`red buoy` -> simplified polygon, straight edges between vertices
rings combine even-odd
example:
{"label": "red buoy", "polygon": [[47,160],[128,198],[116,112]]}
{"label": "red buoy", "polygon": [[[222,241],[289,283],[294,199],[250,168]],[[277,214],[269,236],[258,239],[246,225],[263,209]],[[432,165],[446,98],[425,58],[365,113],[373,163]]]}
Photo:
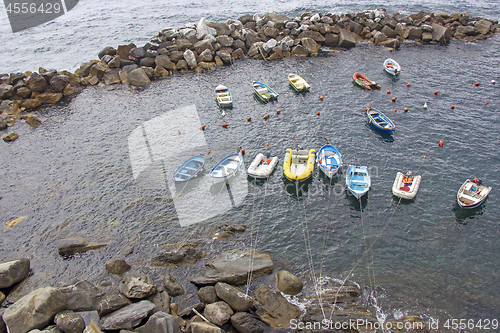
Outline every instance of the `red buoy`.
{"label": "red buoy", "polygon": [[387,90],[387,94],[391,94],[391,91],[389,90]]}
{"label": "red buoy", "polygon": [[268,142],[267,144],[266,142],[266,146],[269,146]]}
{"label": "red buoy", "polygon": [[319,99],[322,100],[324,99],[322,95],[319,95]]}
{"label": "red buoy", "polygon": [[223,123],[221,126],[225,128],[229,125],[227,123]]}
{"label": "red buoy", "polygon": [[328,137],[323,138],[326,140],[328,140]]}
{"label": "red buoy", "polygon": [[435,92],[434,90],[434,95],[436,95],[441,91],[437,90]]}
{"label": "red buoy", "polygon": [[263,116],[263,119],[268,119],[269,115],[267,114]]}
{"label": "red buoy", "polygon": [[208,153],[209,154],[212,152],[209,150]]}
{"label": "red buoy", "polygon": [[475,85],[478,86],[480,85],[480,82],[476,82]]}
{"label": "red buoy", "polygon": [[277,114],[280,114],[280,109],[278,107],[277,111]]}
{"label": "red buoy", "polygon": [[397,112],[397,109],[394,109],[395,112]]}
{"label": "red buoy", "polygon": [[241,149],[240,152],[241,154],[245,154],[245,149]]}
{"label": "red buoy", "polygon": [[318,111],[317,113],[318,117],[320,115],[320,111]]}
{"label": "red buoy", "polygon": [[365,111],[368,111],[369,109],[370,108],[365,108]]}
{"label": "red buoy", "polygon": [[439,146],[442,147],[443,147],[444,144],[443,141],[439,141]]}
{"label": "red buoy", "polygon": [[249,117],[248,116],[247,121],[251,121],[251,117]]}
{"label": "red buoy", "polygon": [[484,105],[488,105],[488,102],[485,102]]}
{"label": "red buoy", "polygon": [[411,86],[410,83],[407,83],[407,87],[410,87]]}
{"label": "red buoy", "polygon": [[390,100],[393,102],[395,102],[397,98],[398,97],[395,97]]}
{"label": "red buoy", "polygon": [[404,110],[406,112],[408,112],[409,108],[408,110],[408,107],[405,107]]}
{"label": "red buoy", "polygon": [[204,130],[205,129],[205,125],[203,125],[199,127],[199,129]]}
{"label": "red buoy", "polygon": [[455,109],[455,105],[451,105],[451,109]]}

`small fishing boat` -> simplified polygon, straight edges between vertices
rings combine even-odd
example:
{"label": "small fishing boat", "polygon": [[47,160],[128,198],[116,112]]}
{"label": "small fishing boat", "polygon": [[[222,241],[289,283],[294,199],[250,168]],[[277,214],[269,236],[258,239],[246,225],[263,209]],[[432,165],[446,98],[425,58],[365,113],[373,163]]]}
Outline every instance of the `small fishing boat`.
{"label": "small fishing boat", "polygon": [[371,180],[366,166],[359,166],[349,165],[346,178],[346,184],[349,191],[358,199],[366,193],[367,193],[371,185]]}
{"label": "small fishing boat", "polygon": [[399,198],[406,199],[410,200],[414,198],[418,191],[421,180],[421,175],[413,176],[411,170],[405,174],[398,172],[397,173],[395,180],[392,187],[392,193]]}
{"label": "small fishing boat", "polygon": [[288,180],[296,182],[301,182],[309,179],[312,175],[314,169],[314,165],[316,156],[316,151],[312,149],[308,151],[299,147],[295,149],[288,148],[285,155],[283,167],[283,171],[284,175]]}
{"label": "small fishing boat", "polygon": [[379,89],[382,87],[374,81],[373,81],[369,79],[364,75],[357,72],[356,71],[353,75],[353,80],[356,84],[365,89],[370,90],[373,88],[377,88]]}
{"label": "small fishing boat", "polygon": [[393,134],[395,127],[394,123],[389,119],[386,115],[379,111],[370,107],[367,111],[367,115],[369,119],[369,123],[374,127],[377,129],[390,134]]}
{"label": "small fishing boat", "polygon": [[205,162],[204,156],[195,156],[190,158],[186,161],[179,167],[176,170],[173,174],[173,180],[177,182],[183,182],[188,181],[193,178],[197,176],[203,169]]}
{"label": "small fishing boat", "polygon": [[390,58],[389,58],[384,61],[384,68],[387,73],[393,76],[395,76],[399,74],[401,70],[401,66],[394,60]]}
{"label": "small fishing boat", "polygon": [[482,181],[477,179],[471,180],[467,179],[460,188],[457,193],[457,201],[460,207],[467,209],[475,208],[479,206],[483,203],[490,192],[492,188],[482,185]]}
{"label": "small fishing boat", "polygon": [[317,154],[317,158],[316,162],[318,163],[319,167],[327,177],[332,178],[336,174],[342,165],[342,158],[340,153],[334,146],[330,144],[326,144],[320,148]]}
{"label": "small fishing boat", "polygon": [[254,90],[254,92],[259,99],[264,102],[268,102],[273,99],[277,99],[278,95],[277,93],[265,84],[260,82],[255,81],[252,83]]}
{"label": "small fishing boat", "polygon": [[258,153],[253,161],[250,165],[248,169],[248,175],[255,178],[268,178],[273,171],[277,164],[279,160],[277,156],[269,158],[262,153]]}
{"label": "small fishing boat", "polygon": [[301,77],[298,75],[290,73],[288,76],[289,83],[296,92],[302,92],[306,91],[310,89],[310,85]]}
{"label": "small fishing boat", "polygon": [[214,179],[215,183],[225,181],[232,177],[236,175],[237,172],[241,166],[242,162],[242,157],[240,153],[235,153],[225,157],[221,160],[212,168],[210,172],[210,176]]}
{"label": "small fishing boat", "polygon": [[216,99],[219,106],[220,107],[232,107],[232,97],[230,92],[228,88],[225,86],[221,84],[222,85],[218,85],[215,89]]}

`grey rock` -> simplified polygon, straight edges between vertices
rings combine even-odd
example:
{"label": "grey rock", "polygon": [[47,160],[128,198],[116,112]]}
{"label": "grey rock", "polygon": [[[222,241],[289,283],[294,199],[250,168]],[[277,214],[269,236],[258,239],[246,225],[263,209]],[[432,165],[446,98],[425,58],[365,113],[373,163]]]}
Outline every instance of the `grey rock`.
{"label": "grey rock", "polygon": [[209,323],[203,322],[194,322],[190,324],[191,332],[192,333],[224,333],[226,332],[217,326]]}
{"label": "grey rock", "polygon": [[410,31],[408,27],[407,26],[400,23],[399,22],[396,26],[395,31],[398,35],[405,39],[407,39],[409,35]]}
{"label": "grey rock", "polygon": [[213,60],[213,56],[212,52],[208,49],[205,49],[205,50],[199,54],[198,61],[203,62],[209,62]]}
{"label": "grey rock", "polygon": [[155,312],[160,311],[167,313],[170,313],[171,309],[170,308],[171,302],[171,298],[167,291],[164,291],[157,293],[147,299],[156,305]]}
{"label": "grey rock", "polygon": [[285,28],[288,29],[297,29],[299,26],[300,25],[296,22],[292,21],[289,21],[285,23]]}
{"label": "grey rock", "polygon": [[85,62],[87,63],[82,63],[80,66],[80,75],[83,77],[87,77],[90,73],[90,69],[94,63],[92,62]]}
{"label": "grey rock", "polygon": [[137,328],[134,330],[139,333],[180,333],[179,325],[175,318],[171,315],[163,312],[157,312],[150,317],[145,325]]}
{"label": "grey rock", "polygon": [[[152,277],[148,274],[143,273],[139,272],[128,272],[119,283],[118,290],[122,293],[128,298],[141,299],[146,298],[152,295],[156,292],[156,285],[154,282]],[[129,76],[129,83],[134,84],[130,80],[130,73]]]}
{"label": "grey rock", "polygon": [[418,39],[416,40],[422,39],[423,30],[421,28],[412,26],[409,26],[409,32],[408,39]]}
{"label": "grey rock", "polygon": [[423,32],[431,32],[433,31],[433,27],[431,25],[425,24],[423,24],[420,26]]}
{"label": "grey rock", "polygon": [[254,299],[258,304],[257,309],[255,313],[259,318],[261,320],[273,329],[282,328],[286,328],[290,326],[290,321],[298,316],[301,312],[299,307],[288,302],[280,293],[274,292],[266,285],[260,285],[254,294]]}
{"label": "grey rock", "polygon": [[231,47],[234,41],[235,40],[231,37],[227,35],[221,35],[216,37],[216,41],[223,47]]}
{"label": "grey rock", "polygon": [[215,289],[218,297],[224,301],[236,312],[245,312],[251,309],[253,305],[253,299],[249,296],[242,290],[228,284],[219,282],[215,285]]}
{"label": "grey rock", "polygon": [[20,259],[2,263],[0,265],[0,289],[8,288],[15,284],[24,280],[28,275],[30,271],[30,261],[26,258]]}
{"label": "grey rock", "polygon": [[129,73],[134,70],[138,68],[138,65],[134,63],[134,64],[124,66],[122,69],[124,71],[128,73]]}
{"label": "grey rock", "polygon": [[47,82],[51,82],[50,81],[54,76],[58,74],[56,70],[55,69],[43,70],[40,67],[40,75],[42,75],[45,79]]}
{"label": "grey rock", "polygon": [[104,330],[116,330],[121,329],[130,330],[134,328],[139,325],[141,321],[152,313],[155,307],[154,303],[144,300],[137,303],[131,304],[102,318],[102,323],[101,328]]}
{"label": "grey rock", "polygon": [[397,34],[395,30],[390,27],[386,25],[382,28],[381,32],[386,35],[387,38],[396,38],[397,36]]}
{"label": "grey rock", "polygon": [[[8,126],[6,122],[2,119],[0,119],[0,131],[5,130]],[[0,304],[2,303],[3,299],[5,299],[5,295],[4,295],[2,300],[1,298],[2,298],[0,294],[0,299],[1,299]]]}
{"label": "grey rock", "polygon": [[200,313],[202,313],[203,312],[205,308],[205,304],[200,302],[201,303],[197,303],[185,309],[184,309],[178,313],[178,316],[182,318],[191,317],[197,314],[193,311],[193,309]]}
{"label": "grey rock", "polygon": [[82,317],[72,311],[67,310],[57,314],[54,319],[55,324],[59,329],[65,333],[82,333],[85,328],[85,323]]}
{"label": "grey rock", "polygon": [[207,304],[214,303],[220,300],[218,296],[217,295],[216,290],[214,286],[207,286],[200,288],[197,293],[198,297],[203,303]]}
{"label": "grey rock", "polygon": [[273,48],[277,45],[277,41],[273,38],[271,39],[262,45],[263,52],[270,53]]}
{"label": "grey rock", "polygon": [[303,282],[295,275],[285,270],[281,270],[276,275],[276,289],[285,294],[290,295],[295,295],[301,292],[303,287]]}
{"label": "grey rock", "polygon": [[148,76],[144,70],[143,68],[137,68],[128,73],[128,81],[131,85],[138,86],[147,86],[151,84],[151,82]]}
{"label": "grey rock", "polygon": [[174,69],[174,65],[171,61],[168,55],[158,55],[155,59],[155,61],[156,65],[169,70],[173,70]]}
{"label": "grey rock", "polygon": [[[491,22],[485,19],[481,19],[475,23],[475,27],[478,31],[479,33],[484,35],[488,34],[491,30],[492,24]],[[11,75],[12,77],[12,74]]]}
{"label": "grey rock", "polygon": [[121,259],[114,259],[106,262],[105,266],[106,268],[106,272],[110,274],[114,274],[120,276],[131,269],[131,267],[125,260]]}
{"label": "grey rock", "polygon": [[213,51],[213,48],[212,43],[210,40],[206,39],[199,41],[193,45],[194,49],[197,53],[197,54],[201,54],[204,51],[208,49],[209,51]]}
{"label": "grey rock", "polygon": [[186,61],[187,62],[189,67],[192,69],[198,66],[197,65],[196,57],[193,52],[190,49],[186,49],[184,52],[183,56]]}
{"label": "grey rock", "polygon": [[78,312],[83,311],[89,311],[96,310],[98,304],[103,297],[103,293],[89,282],[85,280],[79,280],[66,287],[60,288],[60,290],[66,298],[67,302],[66,309]]}
{"label": "grey rock", "polygon": [[231,322],[238,332],[243,333],[262,333],[264,330],[263,326],[256,320],[254,316],[249,313],[245,312],[236,312],[231,318]]}
{"label": "grey rock", "polygon": [[222,301],[217,302],[209,304],[205,307],[204,316],[212,323],[216,325],[221,326],[227,322],[231,319],[231,317],[234,313],[230,306],[226,303]]}
{"label": "grey rock", "polygon": [[459,26],[456,31],[459,33],[469,36],[475,36],[479,34],[479,33],[478,29],[474,26]]}
{"label": "grey rock", "polygon": [[306,48],[313,54],[317,54],[321,47],[321,44],[315,42],[315,40],[311,38],[307,37],[303,38],[301,38],[300,43]]}
{"label": "grey rock", "polygon": [[55,75],[50,81],[50,85],[52,89],[55,92],[60,92],[64,90],[69,83],[70,80],[69,79],[66,75]]}
{"label": "grey rock", "polygon": [[121,83],[121,81],[119,75],[120,69],[118,68],[111,68],[107,70],[106,70],[103,76],[103,78],[104,82],[108,85]]}
{"label": "grey rock", "polygon": [[384,41],[379,43],[380,46],[382,46],[396,49],[400,48],[401,43],[400,42],[398,39],[387,39]]}
{"label": "grey rock", "polygon": [[[8,80],[11,85],[14,85],[15,83],[20,81],[20,80],[25,78],[25,74],[20,72],[16,73],[11,73],[9,76],[9,80]],[[488,22],[487,20],[486,22]]]}
{"label": "grey rock", "polygon": [[355,34],[344,29],[340,29],[339,38],[339,46],[345,48],[351,48],[355,46],[360,39],[361,41],[361,37]]}
{"label": "grey rock", "polygon": [[430,32],[423,32],[422,35],[422,41],[427,42],[431,42],[433,39],[432,33]]}
{"label": "grey rock", "polygon": [[9,333],[25,333],[33,329],[45,328],[52,320],[57,313],[63,310],[66,306],[66,299],[63,293],[56,288],[50,287],[46,287],[34,291],[20,299],[4,311],[2,316]]}
{"label": "grey rock", "polygon": [[434,23],[432,23],[432,29],[433,27],[432,33],[433,39],[443,44],[447,44],[452,36],[452,31],[449,29],[438,24]]}
{"label": "grey rock", "polygon": [[384,33],[377,31],[373,37],[376,44],[383,42],[387,39],[387,37]]}
{"label": "grey rock", "polygon": [[105,55],[114,56],[116,55],[117,51],[116,49],[110,46],[107,46],[98,53],[99,60],[100,59],[102,59]]}
{"label": "grey rock", "polygon": [[232,61],[231,54],[229,52],[222,50],[221,50],[216,53],[225,64],[230,64]]}
{"label": "grey rock", "polygon": [[[253,267],[252,278],[255,279],[271,272],[273,268],[273,263],[270,256],[264,252],[260,251],[253,251],[249,249],[242,250],[237,249],[226,251],[205,264],[204,270],[200,275],[188,277],[190,281],[199,286],[214,285],[218,282],[223,282],[234,285],[240,285],[246,283],[250,271],[250,267]],[[249,265],[252,260],[254,265]]]}
{"label": "grey rock", "polygon": [[187,39],[176,39],[175,43],[176,43],[177,46],[179,51],[183,52],[187,49],[191,49],[193,47],[193,43],[191,42]]}
{"label": "grey rock", "polygon": [[207,26],[206,21],[204,17],[202,17],[198,23],[196,29],[196,36],[198,40],[202,40],[203,39],[209,34],[213,35],[217,34],[217,31],[213,28]]}
{"label": "grey rock", "polygon": [[139,64],[142,68],[142,66],[147,67],[153,67],[155,64],[155,57],[146,57],[141,59],[140,58]]}
{"label": "grey rock", "polygon": [[3,83],[3,84],[0,85],[0,99],[7,99],[13,97],[15,92],[14,88],[12,85]]}
{"label": "grey rock", "polygon": [[337,46],[339,42],[339,36],[336,34],[331,33],[327,33],[325,36],[325,40],[324,44],[328,46]]}
{"label": "grey rock", "polygon": [[123,295],[116,291],[114,291],[104,295],[101,299],[97,305],[96,309],[100,317],[106,316],[107,315],[126,306],[131,304],[129,300]]}
{"label": "grey rock", "polygon": [[146,57],[146,50],[145,52],[144,48],[139,48],[135,47],[137,48],[132,48],[129,53],[129,56],[131,56],[136,59],[138,59]]}
{"label": "grey rock", "polygon": [[96,249],[107,246],[107,243],[90,243],[80,237],[72,237],[68,238],[60,239],[58,246],[58,251],[59,255],[64,256],[69,256],[74,254]]}
{"label": "grey rock", "polygon": [[48,85],[47,82],[44,77],[35,72],[34,71],[27,79],[27,84],[29,89],[36,92],[43,92],[47,89]]}
{"label": "grey rock", "polygon": [[123,68],[128,67],[126,66],[131,66],[135,65],[137,69],[137,65],[134,60],[120,58],[120,67]]}
{"label": "grey rock", "polygon": [[166,291],[168,292],[170,296],[175,297],[183,295],[185,291],[184,287],[177,281],[173,275],[174,274],[168,273],[170,274],[165,275],[163,279],[163,284]]}

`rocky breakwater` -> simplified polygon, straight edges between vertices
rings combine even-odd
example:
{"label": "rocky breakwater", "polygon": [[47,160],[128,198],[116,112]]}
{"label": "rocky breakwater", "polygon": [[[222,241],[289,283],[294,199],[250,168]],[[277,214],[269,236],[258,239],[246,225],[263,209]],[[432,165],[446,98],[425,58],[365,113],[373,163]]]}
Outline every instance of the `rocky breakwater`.
{"label": "rocky breakwater", "polygon": [[[202,18],[198,23],[175,29],[164,29],[143,46],[132,44],[106,47],[97,54],[99,59],[84,63],[74,72],[39,69],[39,73],[26,73],[0,74],[0,131],[12,126],[16,119],[23,119],[34,128],[41,123],[33,112],[20,116],[21,112],[33,110],[43,105],[57,103],[61,98],[75,93],[78,86],[94,85],[101,86],[127,83],[135,87],[148,86],[153,78],[171,75],[176,71],[183,72],[213,70],[216,66],[229,65],[239,58],[249,57],[255,59],[273,60],[295,56],[316,56],[322,47],[351,49],[363,40],[397,50],[406,39],[426,43],[448,43],[451,38],[472,42],[493,36],[498,30],[498,22],[479,17],[473,17],[466,12],[452,14],[424,12],[408,15],[396,13],[388,14],[384,8],[356,13],[338,14],[303,13],[300,17],[290,18],[284,15],[271,13],[261,16],[257,14],[243,16],[238,19],[230,19],[225,22],[210,22]],[[4,141],[13,141],[18,137],[15,132],[3,134]]]}
{"label": "rocky breakwater", "polygon": [[[85,280],[80,280],[37,289],[15,299],[10,297],[9,290],[22,289],[23,280],[36,273],[30,270],[30,261],[26,259],[15,260],[0,264],[0,289],[8,295],[0,294],[0,333],[103,333],[179,333],[220,333],[225,332],[258,333],[274,330],[283,331],[325,331],[319,326],[325,318],[331,319],[330,327],[346,327],[335,332],[362,332],[379,321],[363,304],[367,301],[360,288],[351,284],[341,285],[333,283],[307,293],[299,277],[278,267],[267,253],[254,249],[233,249],[214,255],[196,270],[190,269],[193,274],[182,280],[176,268],[188,265],[193,265],[204,256],[196,244],[174,244],[177,250],[162,252],[148,261],[141,260],[141,265],[130,265],[122,258],[111,259],[104,265],[108,276],[96,286]],[[392,323],[416,322],[421,324],[414,332],[427,332],[422,318],[406,316]]]}

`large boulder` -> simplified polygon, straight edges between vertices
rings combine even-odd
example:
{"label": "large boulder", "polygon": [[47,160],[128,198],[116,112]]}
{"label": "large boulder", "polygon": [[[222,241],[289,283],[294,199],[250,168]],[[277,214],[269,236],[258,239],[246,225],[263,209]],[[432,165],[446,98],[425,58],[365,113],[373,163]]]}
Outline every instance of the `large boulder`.
{"label": "large boulder", "polygon": [[284,28],[285,24],[285,22],[289,21],[289,19],[286,15],[280,14],[269,13],[264,16],[263,20],[266,22],[272,21],[274,24],[275,28],[280,29]]}
{"label": "large boulder", "polygon": [[36,99],[40,101],[43,104],[53,104],[59,101],[63,96],[63,94],[61,93],[55,93],[45,92],[36,96]]}
{"label": "large boulder", "polygon": [[205,36],[209,34],[215,36],[217,33],[216,29],[212,28],[208,26],[204,17],[202,17],[198,23],[196,27],[196,36],[198,40],[202,40]]}
{"label": "large boulder", "polygon": [[285,270],[281,270],[276,275],[276,289],[285,294],[290,295],[295,295],[301,292],[303,287],[303,282],[295,275]]}
{"label": "large boulder", "polygon": [[163,312],[157,312],[152,315],[144,326],[139,327],[135,329],[135,332],[142,333],[180,333],[179,325],[175,318],[171,315]]}
{"label": "large boulder", "polygon": [[138,68],[133,70],[128,73],[128,81],[130,85],[139,86],[147,86],[151,84],[151,81],[146,73],[143,68]]}
{"label": "large boulder", "polygon": [[0,99],[6,99],[10,98],[14,96],[15,90],[13,86],[9,84],[4,83],[0,85]]}
{"label": "large boulder", "polygon": [[43,92],[47,89],[48,85],[47,82],[44,77],[35,72],[34,71],[27,79],[27,85],[30,90],[36,92]]}
{"label": "large boulder", "polygon": [[337,46],[339,42],[339,38],[338,34],[328,33],[325,36],[325,40],[324,44],[328,46]]}
{"label": "large boulder", "polygon": [[197,54],[201,54],[204,51],[208,49],[210,51],[214,51],[213,46],[211,41],[207,39],[206,39],[196,42],[193,47]]}
{"label": "large boulder", "polygon": [[258,304],[255,313],[263,322],[274,329],[282,328],[286,328],[290,326],[290,321],[298,316],[301,312],[299,307],[290,303],[278,292],[273,292],[268,285],[260,285],[254,294],[254,299]]}
{"label": "large boulder", "polygon": [[219,58],[226,64],[231,64],[232,62],[232,58],[230,53],[224,50],[221,50],[216,53]]}
{"label": "large boulder", "polygon": [[192,69],[197,67],[197,63],[195,54],[190,49],[186,49],[184,52],[183,56],[187,63],[190,68]]}
{"label": "large boulder", "polygon": [[264,330],[263,326],[256,320],[254,316],[249,313],[245,312],[236,312],[231,318],[231,322],[238,332],[243,333],[262,333]]}
{"label": "large boulder", "polygon": [[190,324],[191,332],[194,333],[224,333],[226,332],[217,326],[206,322],[194,322]]}
{"label": "large boulder", "polygon": [[381,31],[383,33],[389,38],[396,38],[397,36],[397,32],[392,28],[386,25],[386,26],[383,27]]}
{"label": "large boulder", "polygon": [[159,311],[171,314],[171,298],[167,291],[162,291],[160,292],[155,294],[149,298],[147,299],[156,305],[155,312]]}
{"label": "large boulder", "polygon": [[451,30],[438,24],[434,23],[431,24],[431,25],[433,29],[432,32],[433,40],[437,41],[442,44],[447,44],[452,36],[453,34]]}
{"label": "large boulder", "polygon": [[409,32],[408,39],[420,40],[422,37],[423,32],[422,28],[413,26],[409,26]]}
{"label": "large boulder", "polygon": [[120,69],[118,68],[111,68],[105,71],[103,78],[105,83],[108,85],[116,84],[121,83],[121,81],[119,75]]}
{"label": "large boulder", "polygon": [[9,333],[26,333],[33,329],[41,329],[47,326],[52,320],[56,314],[66,308],[66,299],[63,293],[56,288],[50,287],[46,287],[34,291],[20,299],[4,311],[3,318]]}
{"label": "large boulder", "polygon": [[155,59],[155,61],[156,65],[166,69],[168,70],[172,70],[174,69],[174,65],[170,59],[168,55],[158,55]]}
{"label": "large boulder", "polygon": [[340,29],[339,38],[339,42],[338,46],[345,48],[351,48],[355,46],[360,39],[361,41],[361,37],[351,32],[344,29]]}
{"label": "large boulder", "polygon": [[321,48],[321,44],[317,43],[316,42],[315,40],[309,37],[303,37],[305,38],[301,38],[300,43],[306,48],[313,54],[317,54]]}
{"label": "large boulder", "polygon": [[130,272],[125,274],[125,275],[118,285],[118,290],[122,293],[128,298],[139,299],[143,299],[148,297],[152,295],[156,292],[156,285],[153,279],[149,274],[138,272]]}
{"label": "large boulder", "polygon": [[6,142],[11,142],[16,140],[19,136],[17,133],[13,132],[8,132],[10,133],[6,133],[1,136],[2,140],[4,140]]}
{"label": "large boulder", "polygon": [[100,317],[106,316],[107,315],[126,306],[132,304],[125,296],[120,293],[116,291],[113,291],[106,294],[102,297],[97,305],[96,309]]}
{"label": "large boulder", "polygon": [[249,274],[254,279],[272,272],[273,268],[273,263],[270,256],[266,253],[258,250],[247,249],[243,250],[236,249],[222,253],[204,265],[204,270],[200,275],[188,277],[191,282],[198,286],[214,285],[218,282],[223,282],[234,285],[241,285],[247,282]]}
{"label": "large boulder", "polygon": [[72,311],[66,310],[59,313],[55,316],[54,321],[57,327],[58,328],[65,333],[82,333],[85,328],[85,323],[82,317]]}
{"label": "large boulder", "polygon": [[105,263],[106,271],[109,274],[113,274],[121,276],[123,274],[131,269],[131,267],[125,260],[121,259],[114,259],[110,260]]}
{"label": "large boulder", "polygon": [[50,85],[52,89],[55,92],[59,92],[63,91],[70,82],[69,78],[65,75],[55,75],[50,81]]}
{"label": "large boulder", "polygon": [[481,19],[475,23],[475,27],[479,33],[484,35],[488,34],[491,30],[492,24],[491,22],[485,19]]}
{"label": "large boulder", "polygon": [[228,284],[219,282],[215,285],[215,289],[218,297],[227,303],[234,311],[239,312],[243,312],[247,311],[251,309],[253,305],[253,299],[240,289],[235,287]]}
{"label": "large boulder", "polygon": [[17,283],[25,279],[28,275],[30,271],[30,261],[26,258],[20,259],[2,263],[0,265],[0,289],[8,288]]}
{"label": "large boulder", "polygon": [[226,303],[222,301],[217,302],[209,304],[205,307],[204,314],[208,321],[216,325],[221,326],[227,322],[231,319],[231,317],[234,313],[230,306]]}
{"label": "large boulder", "polygon": [[211,62],[213,59],[213,55],[211,51],[209,49],[205,49],[200,55],[199,53],[198,60],[200,62]]}
{"label": "large boulder", "polygon": [[[74,254],[96,249],[103,247],[107,245],[107,243],[89,243],[84,239],[80,237],[71,237],[69,238],[60,239],[58,246],[58,251],[59,255],[64,256],[69,256]],[[39,98],[42,94],[41,94],[36,97],[40,102],[45,103],[45,101]],[[62,98],[62,93],[61,95],[59,99]]]}
{"label": "large boulder", "polygon": [[311,50],[302,45],[298,45],[294,47],[291,52],[292,55],[303,56],[308,56],[311,54]]}
{"label": "large boulder", "polygon": [[99,60],[100,59],[102,59],[105,55],[114,56],[116,55],[117,51],[116,49],[110,46],[107,46],[98,53]]}
{"label": "large boulder", "polygon": [[173,275],[173,274],[169,273],[163,277],[163,286],[170,296],[175,297],[185,294],[185,290],[183,286],[179,283]]}
{"label": "large boulder", "polygon": [[139,48],[135,47],[137,48],[132,48],[129,53],[129,56],[135,59],[138,59],[146,57],[146,50],[145,52],[144,48]]}
{"label": "large boulder", "polygon": [[387,40],[387,36],[383,33],[379,31],[377,31],[373,37],[376,44],[378,44]]}
{"label": "large boulder", "polygon": [[131,304],[102,318],[102,323],[101,328],[104,330],[131,330],[139,325],[141,321],[152,313],[155,307],[153,303],[145,300],[139,301],[141,302]]}
{"label": "large boulder", "polygon": [[407,39],[409,35],[410,31],[408,27],[407,26],[400,23],[399,22],[396,26],[395,31],[398,35],[405,39]]}
{"label": "large boulder", "polygon": [[97,309],[97,306],[103,297],[103,293],[92,284],[85,280],[78,280],[67,286],[60,288],[60,291],[65,295],[67,302],[66,309],[78,312],[83,311],[92,311]]}
{"label": "large boulder", "polygon": [[235,40],[231,37],[226,35],[221,35],[216,37],[216,41],[223,47],[230,47],[233,45],[234,41]]}
{"label": "large boulder", "polygon": [[198,297],[203,303],[207,304],[214,303],[220,300],[218,296],[217,295],[216,290],[214,286],[207,286],[200,288],[197,293]]}
{"label": "large boulder", "polygon": [[264,52],[269,53],[271,52],[273,48],[277,46],[277,41],[273,38],[271,39],[262,45],[262,48]]}

